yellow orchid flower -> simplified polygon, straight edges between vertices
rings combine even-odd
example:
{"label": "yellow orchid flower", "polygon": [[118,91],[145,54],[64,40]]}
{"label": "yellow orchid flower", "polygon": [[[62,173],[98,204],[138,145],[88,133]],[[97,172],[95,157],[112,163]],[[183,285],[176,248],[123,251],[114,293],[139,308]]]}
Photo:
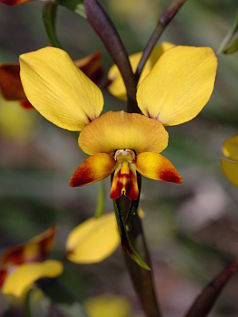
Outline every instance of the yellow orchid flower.
{"label": "yellow orchid flower", "polygon": [[12,295],[16,297],[21,297],[30,287],[37,280],[44,277],[55,277],[61,274],[63,270],[63,266],[59,261],[53,260],[44,260],[53,247],[55,234],[55,227],[52,227],[47,230],[26,243],[10,249],[8,250],[2,255],[0,265],[0,285],[2,293],[6,295]]}
{"label": "yellow orchid flower", "polygon": [[222,170],[230,182],[237,187],[238,187],[238,135],[235,135],[225,140],[225,141],[222,148],[223,154],[224,154],[226,158],[222,158],[221,161]]}
{"label": "yellow orchid flower", "polygon": [[82,186],[105,178],[114,172],[110,198],[117,199],[123,194],[133,201],[138,198],[137,172],[152,179],[178,183],[182,183],[182,178],[170,161],[160,154],[168,145],[168,134],[163,125],[176,125],[193,119],[202,109],[208,101],[213,90],[217,65],[217,59],[211,48],[200,47],[177,46],[167,50],[158,60],[152,70],[138,86],[137,95],[138,106],[143,114],[127,113],[122,111],[116,112],[111,111],[99,116],[103,108],[103,96],[101,90],[84,74],[77,68],[67,53],[60,49],[49,47],[20,56],[21,78],[25,93],[28,99],[44,117],[59,127],[73,131],[81,131],[78,141],[80,148],[87,154],[92,155],[82,163],[74,173],[70,181],[70,186]]}
{"label": "yellow orchid flower", "polygon": [[[108,76],[109,83],[108,88],[109,92],[114,96],[124,101],[127,101],[127,97],[125,85],[118,68],[115,64],[109,69]],[[167,42],[162,42],[159,46],[155,47],[151,53],[145,65],[140,77],[139,82],[138,84],[142,82],[144,78],[148,75],[158,60],[162,55],[164,52],[171,48],[175,46],[174,44]],[[138,52],[129,56],[129,58],[132,68],[133,72],[135,73],[140,60],[142,56],[142,52]]]}
{"label": "yellow orchid flower", "polygon": [[67,257],[71,262],[82,264],[87,264],[100,262],[109,256],[115,251],[118,246],[120,242],[120,238],[118,230],[115,215],[113,212],[101,216],[98,218],[94,217],[90,218],[84,222],[73,229],[69,235],[66,243]]}

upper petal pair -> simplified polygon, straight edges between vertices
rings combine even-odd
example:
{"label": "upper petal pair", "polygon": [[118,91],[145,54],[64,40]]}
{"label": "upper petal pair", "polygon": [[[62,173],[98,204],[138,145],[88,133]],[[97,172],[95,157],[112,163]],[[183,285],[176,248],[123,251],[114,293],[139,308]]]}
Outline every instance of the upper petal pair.
{"label": "upper petal pair", "polygon": [[[137,95],[138,105],[144,115],[157,119],[165,125],[176,125],[193,119],[202,109],[210,98],[214,84],[217,66],[217,59],[212,49],[206,47],[170,46],[168,50],[162,50],[156,55],[159,59],[154,66],[146,66],[152,69],[139,84]],[[21,78],[27,97],[37,110],[50,121],[63,128],[70,130],[79,131],[92,120],[99,116],[103,107],[103,97],[99,88],[77,68],[67,53],[60,49],[49,47],[30,53],[21,55],[20,59],[21,69]]]}

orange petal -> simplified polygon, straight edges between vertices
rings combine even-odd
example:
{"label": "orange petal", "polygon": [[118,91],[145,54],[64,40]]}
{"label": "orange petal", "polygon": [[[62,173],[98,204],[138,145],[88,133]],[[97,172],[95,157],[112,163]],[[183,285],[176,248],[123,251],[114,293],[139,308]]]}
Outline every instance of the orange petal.
{"label": "orange petal", "polygon": [[113,181],[112,183],[110,197],[113,199],[117,199],[123,195],[124,195],[129,198],[128,199],[132,200],[136,200],[138,197],[139,191],[137,182],[137,178],[136,171],[133,171],[129,166],[127,162],[123,162],[123,165],[117,169],[113,177]]}
{"label": "orange petal", "polygon": [[20,66],[17,64],[2,64],[4,65],[0,65],[0,87],[3,97],[8,100],[25,100],[26,98],[21,82],[20,77]]}
{"label": "orange petal", "polygon": [[97,84],[99,84],[102,79],[104,71],[103,70],[101,60],[101,52],[97,52],[94,54],[92,54],[82,59],[76,60],[75,63],[91,80]]}
{"label": "orange petal", "polygon": [[163,156],[159,154],[150,152],[143,152],[145,153],[140,153],[136,158],[136,168],[138,172],[144,176],[155,180],[159,180],[169,182],[180,183],[184,182],[181,176],[169,160]]}
{"label": "orange petal", "polygon": [[10,6],[18,5],[28,2],[32,1],[30,0],[0,0],[0,3],[3,3]]}
{"label": "orange petal", "polygon": [[54,226],[45,231],[41,234],[28,241],[27,243],[8,249],[3,255],[1,259],[2,266],[14,265],[18,265],[23,263],[39,261],[43,260],[51,250],[53,247],[54,240],[56,228]]}
{"label": "orange petal", "polygon": [[74,187],[79,186],[83,186],[93,182],[95,182],[103,179],[110,175],[113,171],[115,164],[115,162],[112,156],[108,154],[104,153],[99,153],[97,154],[92,156],[85,160],[77,169],[73,174],[70,180],[70,186]]}
{"label": "orange petal", "polygon": [[78,141],[80,148],[86,153],[92,155],[98,153],[113,153],[118,149],[130,149],[136,151],[137,153],[150,151],[159,153],[167,147],[168,141],[168,134],[162,124],[158,120],[147,118],[146,116],[134,113],[127,113],[122,111],[116,112],[109,111],[94,120],[81,131]]}

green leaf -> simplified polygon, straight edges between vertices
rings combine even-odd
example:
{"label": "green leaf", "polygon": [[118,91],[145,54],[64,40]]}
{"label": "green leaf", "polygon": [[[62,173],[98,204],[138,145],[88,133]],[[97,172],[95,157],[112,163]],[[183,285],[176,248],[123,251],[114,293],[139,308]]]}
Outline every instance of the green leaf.
{"label": "green leaf", "polygon": [[235,19],[235,20],[232,26],[226,35],[219,48],[217,51],[217,53],[230,54],[235,53],[238,49],[238,33],[237,35],[238,29],[238,12]]}
{"label": "green leaf", "polygon": [[114,207],[117,221],[120,234],[122,247],[132,260],[133,260],[141,267],[146,270],[150,270],[150,268],[145,262],[136,250],[133,245],[130,239],[128,232],[128,227],[125,222],[122,209],[116,201],[114,199]]}
{"label": "green leaf", "polygon": [[222,52],[225,54],[232,54],[238,51],[238,37]]}

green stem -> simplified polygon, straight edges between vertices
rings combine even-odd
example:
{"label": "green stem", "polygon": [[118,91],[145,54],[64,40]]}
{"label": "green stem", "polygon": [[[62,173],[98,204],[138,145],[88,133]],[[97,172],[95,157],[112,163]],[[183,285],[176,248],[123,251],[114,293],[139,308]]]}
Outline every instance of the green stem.
{"label": "green stem", "polygon": [[146,45],[139,63],[135,74],[136,80],[136,82],[138,82],[141,74],[146,63],[151,53],[157,42],[163,33],[167,26],[172,20],[175,16],[179,10],[186,1],[187,0],[172,0],[170,4],[165,10],[162,14],[153,32]]}
{"label": "green stem", "polygon": [[62,47],[57,37],[55,27],[56,21],[56,17],[58,5],[51,1],[49,1],[44,5],[42,15],[44,24],[50,43],[55,47],[62,48]]}
{"label": "green stem", "polygon": [[24,316],[27,317],[32,317],[31,308],[31,296],[32,290],[29,290],[27,294],[25,299],[24,310]]}
{"label": "green stem", "polygon": [[100,182],[99,184],[97,200],[97,204],[95,216],[98,218],[102,216],[104,214],[105,200],[106,196],[105,185],[103,182]]}
{"label": "green stem", "polygon": [[[124,219],[123,223],[127,223],[126,228],[122,228],[126,230],[129,241],[138,253],[144,263],[146,263],[150,268],[150,270],[146,269],[142,267],[143,265],[138,265],[138,261],[136,261],[130,253],[126,250],[123,239],[121,240],[127,267],[135,290],[140,301],[142,307],[147,317],[161,317],[159,306],[156,295],[153,280],[153,274],[152,265],[149,253],[144,234],[141,220],[137,212],[140,197],[137,201],[132,201],[128,200],[125,196],[123,196],[115,201],[114,202],[116,214],[119,209],[121,215]],[[138,175],[138,184],[140,189],[140,175]]]}
{"label": "green stem", "polygon": [[[235,19],[235,20],[231,28],[226,35],[217,51],[217,54],[226,53],[224,54],[229,53],[229,49],[231,49],[232,48],[228,48],[229,43],[231,42],[233,37],[238,30],[238,12]],[[232,54],[232,51],[231,52]]]}

